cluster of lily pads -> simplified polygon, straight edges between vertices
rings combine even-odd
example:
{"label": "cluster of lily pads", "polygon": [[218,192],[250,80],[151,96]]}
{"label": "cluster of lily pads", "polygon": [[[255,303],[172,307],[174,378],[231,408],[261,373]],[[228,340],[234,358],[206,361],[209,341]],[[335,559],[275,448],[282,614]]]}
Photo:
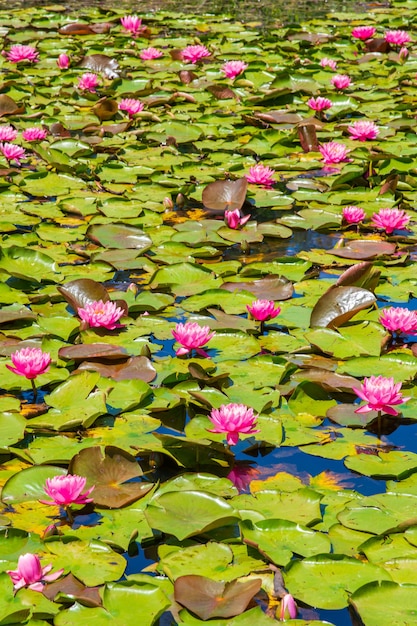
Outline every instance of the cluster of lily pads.
{"label": "cluster of lily pads", "polygon": [[[4,42],[0,96],[0,278],[0,436],[1,524],[0,624],[157,624],[264,626],[283,619],[289,624],[329,624],[319,611],[347,609],[366,625],[411,623],[417,604],[414,570],[417,559],[417,453],[411,450],[417,417],[417,331],[415,258],[417,181],[414,97],[417,67],[415,0],[397,1],[366,15],[338,13],[300,26],[277,26],[265,33],[222,16],[127,15],[118,8],[81,10],[76,16],[59,6],[0,13]],[[338,463],[338,473],[305,474],[285,464],[256,465],[257,455],[276,459],[292,450]],[[374,496],[343,486],[344,478],[368,477]],[[139,572],[130,569],[138,553],[151,563]],[[397,432],[408,442],[398,448]]]}

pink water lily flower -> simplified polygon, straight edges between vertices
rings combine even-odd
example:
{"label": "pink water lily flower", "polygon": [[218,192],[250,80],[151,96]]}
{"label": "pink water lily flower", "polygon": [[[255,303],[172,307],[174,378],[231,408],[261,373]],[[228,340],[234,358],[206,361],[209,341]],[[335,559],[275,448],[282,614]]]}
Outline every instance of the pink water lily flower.
{"label": "pink water lily flower", "polygon": [[178,323],[172,333],[176,341],[183,346],[176,350],[176,355],[179,356],[185,355],[195,349],[198,354],[202,356],[208,356],[206,352],[200,348],[211,340],[215,336],[216,332],[210,332],[210,328],[206,326],[201,327],[198,323],[189,322],[185,323]]}
{"label": "pink water lily flower", "polygon": [[47,573],[52,570],[53,566],[52,564],[42,567],[38,555],[29,553],[19,556],[17,570],[5,570],[13,582],[14,590],[16,591],[26,586],[33,591],[42,592],[46,582],[50,582],[54,581],[61,576],[64,570],[62,569],[52,574]]}
{"label": "pink water lily flower", "polygon": [[58,506],[64,508],[73,504],[82,505],[92,502],[94,500],[88,497],[93,490],[94,486],[82,493],[86,485],[86,478],[78,475],[66,474],[68,475],[60,475],[46,479],[44,491],[52,500],[38,500],[43,504]]}
{"label": "pink water lily flower", "polygon": [[245,176],[248,182],[252,184],[262,185],[264,187],[271,187],[276,183],[272,176],[276,173],[274,170],[262,164],[258,163],[250,168],[248,173]]}
{"label": "pink water lily flower", "polygon": [[1,125],[0,128],[0,142],[13,142],[16,138],[18,134],[18,131],[14,129],[11,125]]}
{"label": "pink water lily flower", "polygon": [[110,301],[104,302],[101,300],[91,302],[83,308],[78,308],[78,315],[88,326],[96,328],[101,327],[111,330],[124,326],[116,322],[125,314],[123,309],[117,306],[115,302]]}
{"label": "pink water lily flower", "polygon": [[59,69],[66,69],[69,67],[70,63],[70,58],[67,54],[63,53],[61,53],[58,58],[57,60],[57,64]]}
{"label": "pink water lily flower", "polygon": [[280,314],[281,310],[279,306],[275,307],[275,304],[273,300],[259,299],[253,301],[251,305],[246,305],[246,308],[253,318],[258,321],[264,322],[272,319],[276,317]]}
{"label": "pink water lily flower", "polygon": [[385,329],[393,333],[411,333],[413,334],[417,332],[417,316],[416,312],[403,307],[390,307],[382,309],[381,313],[379,317],[379,322],[383,325]]}
{"label": "pink water lily flower", "polygon": [[127,32],[131,33],[132,37],[135,38],[141,33],[146,30],[146,26],[142,25],[142,19],[135,15],[129,15],[121,18],[121,22],[122,26]]}
{"label": "pink water lily flower", "polygon": [[332,141],[323,144],[319,146],[319,150],[322,155],[325,164],[331,164],[343,162],[348,160],[348,155],[349,151],[346,146],[337,142]]}
{"label": "pink water lily flower", "polygon": [[94,93],[99,83],[98,77],[96,74],[87,72],[78,78],[78,83],[77,88],[83,91],[88,91]]}
{"label": "pink water lily flower", "polygon": [[16,45],[12,45],[9,51],[6,55],[8,60],[13,63],[18,63],[24,61],[32,62],[33,63],[38,62],[38,58],[39,54],[37,50],[33,46],[18,44],[14,44]]}
{"label": "pink water lily flower", "polygon": [[335,70],[337,66],[337,62],[335,60],[325,57],[321,59],[320,64],[323,68],[325,67],[329,67],[330,69]]}
{"label": "pink water lily flower", "polygon": [[153,47],[149,47],[147,48],[142,50],[139,55],[142,60],[151,60],[159,58],[163,56],[163,52]]}
{"label": "pink water lily flower", "polygon": [[409,52],[407,48],[402,46],[398,53],[399,58],[400,62],[404,62],[409,55]]}
{"label": "pink water lily flower", "polygon": [[0,150],[3,155],[7,161],[15,161],[19,166],[21,159],[26,158],[26,153],[23,148],[14,144],[5,142],[6,143],[0,143]]}
{"label": "pink water lily flower", "polygon": [[349,224],[357,224],[363,221],[366,216],[365,212],[362,208],[355,206],[351,205],[343,208],[342,213],[343,219]]}
{"label": "pink water lily flower", "polygon": [[226,405],[221,405],[219,409],[212,409],[208,419],[214,424],[214,429],[206,429],[210,432],[217,433],[226,433],[227,445],[234,445],[238,443],[240,433],[247,434],[252,434],[260,431],[255,429],[257,417],[253,413],[253,409],[241,404],[230,403]]}
{"label": "pink water lily flower", "polygon": [[51,363],[51,358],[50,353],[44,352],[39,348],[24,347],[11,354],[12,365],[5,364],[7,368],[14,373],[20,376],[23,376],[29,380],[33,380],[38,376],[47,372]]}
{"label": "pink water lily flower", "polygon": [[328,109],[332,107],[333,104],[331,100],[327,98],[319,96],[320,97],[312,97],[307,101],[307,105],[312,109],[316,111],[323,111]]}
{"label": "pink water lily flower", "polygon": [[384,38],[386,42],[392,45],[403,46],[411,41],[411,37],[406,31],[402,30],[389,30],[384,33]]}
{"label": "pink water lily flower", "polygon": [[203,45],[190,45],[182,50],[181,55],[182,59],[187,62],[195,64],[204,58],[211,56],[210,51]]}
{"label": "pink water lily flower", "polygon": [[383,208],[378,213],[374,213],[372,217],[372,226],[386,231],[387,234],[391,234],[395,229],[404,229],[409,224],[410,218],[405,211],[397,208]]}
{"label": "pink water lily flower", "polygon": [[353,390],[366,404],[355,410],[355,413],[366,413],[372,411],[379,411],[394,416],[398,416],[398,411],[392,407],[404,403],[410,399],[409,397],[404,397],[400,391],[402,386],[401,382],[394,384],[394,378],[389,378],[379,375],[364,379],[363,383],[360,388],[353,388]]}
{"label": "pink water lily flower", "polygon": [[239,60],[234,60],[236,61],[231,61],[225,62],[221,69],[227,78],[233,79],[235,78],[246,70],[248,66],[248,64],[244,62]]}
{"label": "pink water lily flower", "polygon": [[281,600],[280,609],[280,618],[279,616],[280,621],[284,621],[288,619],[295,619],[297,616],[297,611],[298,611],[296,603],[292,595],[288,593],[283,596]]}
{"label": "pink water lily flower", "polygon": [[119,110],[127,112],[129,117],[132,118],[136,114],[144,110],[144,104],[139,100],[131,98],[125,98],[120,101],[118,105]]}
{"label": "pink water lily flower", "polygon": [[250,215],[245,216],[241,218],[239,209],[232,210],[234,211],[228,210],[225,211],[225,220],[228,227],[232,229],[237,229],[245,224],[250,219]]}
{"label": "pink water lily flower", "polygon": [[376,31],[376,28],[371,26],[361,26],[354,28],[351,33],[353,37],[362,40],[367,40],[373,37]]}
{"label": "pink water lily flower", "polygon": [[22,133],[22,138],[26,141],[40,141],[45,139],[48,135],[48,131],[40,127],[30,127],[32,128],[25,129]]}
{"label": "pink water lily flower", "polygon": [[371,139],[375,139],[378,135],[380,131],[378,126],[374,122],[367,120],[358,120],[348,127],[348,131],[352,139],[360,141],[365,141]]}
{"label": "pink water lily flower", "polygon": [[331,83],[337,88],[335,89],[342,90],[348,88],[351,84],[351,78],[347,75],[339,74],[335,74],[331,79]]}

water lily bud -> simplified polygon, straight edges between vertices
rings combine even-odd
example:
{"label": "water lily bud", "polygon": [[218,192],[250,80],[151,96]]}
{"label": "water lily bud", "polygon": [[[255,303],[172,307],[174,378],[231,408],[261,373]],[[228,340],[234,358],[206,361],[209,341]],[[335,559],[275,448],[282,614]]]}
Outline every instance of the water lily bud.
{"label": "water lily bud", "polygon": [[181,193],[179,193],[176,198],[176,199],[175,203],[178,208],[183,208],[185,204],[185,196]]}
{"label": "water lily bud", "polygon": [[166,210],[172,210],[174,206],[174,204],[171,198],[169,197],[165,197],[163,200],[163,206],[164,206]]}

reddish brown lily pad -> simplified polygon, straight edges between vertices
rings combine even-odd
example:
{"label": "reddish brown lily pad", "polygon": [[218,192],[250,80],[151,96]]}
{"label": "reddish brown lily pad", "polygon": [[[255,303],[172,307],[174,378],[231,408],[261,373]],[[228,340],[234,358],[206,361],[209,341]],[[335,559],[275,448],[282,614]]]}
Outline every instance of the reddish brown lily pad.
{"label": "reddish brown lily pad", "polygon": [[329,253],[342,258],[362,260],[370,259],[382,255],[391,255],[395,253],[396,249],[396,244],[384,241],[360,240],[356,240],[347,243],[344,247],[329,250]]}
{"label": "reddish brown lily pad", "polygon": [[10,310],[6,309],[0,310],[0,325],[5,324],[16,321],[30,319],[36,319],[36,315],[31,310],[26,307],[22,307],[21,309],[17,310]]}
{"label": "reddish brown lily pad", "polygon": [[98,587],[87,587],[70,573],[66,576],[52,583],[46,585],[42,591],[43,595],[51,601],[54,601],[57,595],[70,597],[84,606],[91,607],[95,607],[102,606],[102,602]]}
{"label": "reddish brown lily pad", "polygon": [[83,362],[79,365],[78,370],[86,370],[99,372],[101,376],[111,378],[117,381],[138,379],[146,382],[150,382],[156,378],[156,371],[151,362],[147,357],[143,356],[132,357],[122,363],[112,364],[107,364],[95,361],[87,361]]}
{"label": "reddish brown lily pad", "polygon": [[91,55],[84,56],[80,62],[80,67],[87,69],[93,72],[103,74],[106,78],[113,79],[119,77],[119,65],[117,60],[104,54],[93,54]]}
{"label": "reddish brown lily pad", "polygon": [[241,178],[234,181],[230,180],[219,180],[208,184],[203,191],[202,195],[202,199],[204,206],[214,212],[222,213],[226,210],[230,210],[241,209],[245,201],[248,183],[246,178]]}
{"label": "reddish brown lily pad", "polygon": [[24,107],[20,107],[13,99],[5,94],[0,94],[0,116],[13,115],[20,114],[24,112]]}
{"label": "reddish brown lily pad", "polygon": [[349,391],[354,387],[358,387],[359,383],[358,380],[350,376],[338,374],[330,371],[319,368],[305,368],[307,369],[302,369],[293,374],[292,379],[299,381],[308,380],[306,381],[315,382],[321,385],[324,389],[332,391]]}
{"label": "reddish brown lily pad", "polygon": [[112,26],[112,24],[108,23],[93,24],[79,23],[71,23],[67,24],[60,28],[58,32],[63,35],[73,36],[76,35],[82,35],[84,36],[94,34],[102,34],[108,32]]}
{"label": "reddish brown lily pad", "polygon": [[317,138],[316,127],[314,124],[299,124],[297,129],[300,142],[302,148],[304,152],[311,152],[309,151],[318,152],[319,150],[319,143]]}
{"label": "reddish brown lily pad", "polygon": [[110,300],[110,298],[107,291],[102,284],[90,279],[78,279],[57,287],[58,290],[64,297],[74,310],[78,310],[79,307],[84,308],[86,305],[99,300],[106,302]]}
{"label": "reddish brown lily pad", "polygon": [[219,100],[237,98],[237,96],[233,90],[226,86],[222,85],[213,85],[208,85],[207,90]]}
{"label": "reddish brown lily pad", "polygon": [[221,284],[221,288],[233,292],[239,290],[243,290],[248,291],[254,295],[256,299],[279,300],[286,300],[292,297],[294,290],[293,285],[290,281],[283,277],[278,277],[274,276],[253,281],[243,282],[229,282]]}
{"label": "reddish brown lily pad", "polygon": [[374,294],[366,289],[350,286],[333,286],[319,299],[312,311],[310,322],[310,326],[337,328],[350,319],[358,312],[373,305],[376,300]]}
{"label": "reddish brown lily pad", "polygon": [[115,345],[103,343],[94,343],[92,344],[79,344],[67,346],[60,349],[58,353],[59,358],[66,360],[83,361],[86,359],[97,359],[101,361],[108,361],[119,360],[122,358],[127,356],[127,352],[123,347]]}

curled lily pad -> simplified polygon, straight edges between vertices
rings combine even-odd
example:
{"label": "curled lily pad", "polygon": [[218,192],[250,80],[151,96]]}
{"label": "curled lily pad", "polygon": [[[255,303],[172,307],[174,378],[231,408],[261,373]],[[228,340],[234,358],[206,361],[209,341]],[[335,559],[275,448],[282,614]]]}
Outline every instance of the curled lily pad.
{"label": "curled lily pad", "polygon": [[241,178],[235,181],[229,180],[219,180],[207,185],[203,191],[202,200],[205,207],[216,213],[222,213],[226,210],[230,210],[241,209],[245,201],[248,183],[246,178]]}
{"label": "curled lily pad", "polygon": [[341,325],[350,319],[358,312],[373,305],[376,301],[375,295],[366,289],[350,286],[333,286],[317,302],[311,314],[310,326],[328,327],[335,328]]}
{"label": "curled lily pad", "polygon": [[20,114],[24,112],[24,107],[20,107],[11,97],[5,94],[0,94],[0,116],[13,115]]}
{"label": "curled lily pad", "polygon": [[392,243],[384,241],[360,240],[356,240],[347,243],[345,246],[339,248],[335,248],[329,251],[333,255],[348,259],[367,260],[382,255],[391,255],[395,253],[396,249],[396,245]]}
{"label": "curled lily pad", "polygon": [[319,145],[316,130],[316,126],[313,124],[303,123],[305,124],[299,124],[297,129],[300,142],[302,149],[306,152],[319,152]]}
{"label": "curled lily pad", "polygon": [[122,449],[108,445],[103,449],[98,446],[80,451],[71,461],[68,472],[86,477],[88,486],[94,486],[93,497],[95,505],[111,508],[120,508],[130,504],[141,498],[153,488],[153,483],[145,483],[138,480],[142,474],[141,468],[135,458]]}
{"label": "curled lily pad", "polygon": [[80,62],[80,67],[85,68],[93,72],[103,74],[107,78],[111,79],[118,78],[119,74],[119,65],[117,60],[104,54],[93,54],[84,56]]}
{"label": "curled lily pad", "polygon": [[102,284],[94,280],[86,278],[87,279],[79,279],[66,283],[62,286],[58,286],[58,290],[75,310],[86,305],[99,300],[106,302],[110,300],[110,298],[107,291]]}
{"label": "curled lily pad", "polygon": [[243,581],[235,580],[227,583],[212,580],[204,576],[194,575],[185,575],[176,579],[174,586],[175,600],[187,608],[203,620],[218,617],[226,618],[235,616],[244,612],[252,598],[260,589],[262,582],[260,578]]}

